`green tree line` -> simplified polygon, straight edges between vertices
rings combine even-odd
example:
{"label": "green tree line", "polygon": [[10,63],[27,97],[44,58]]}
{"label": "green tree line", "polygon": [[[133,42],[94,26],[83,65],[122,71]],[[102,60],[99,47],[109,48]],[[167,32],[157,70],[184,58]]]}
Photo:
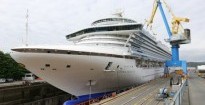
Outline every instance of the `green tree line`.
{"label": "green tree line", "polygon": [[6,53],[4,53],[0,51],[0,78],[13,78],[15,80],[21,79],[24,75],[24,74],[28,72],[25,68],[22,67],[16,62],[11,58],[10,54]]}

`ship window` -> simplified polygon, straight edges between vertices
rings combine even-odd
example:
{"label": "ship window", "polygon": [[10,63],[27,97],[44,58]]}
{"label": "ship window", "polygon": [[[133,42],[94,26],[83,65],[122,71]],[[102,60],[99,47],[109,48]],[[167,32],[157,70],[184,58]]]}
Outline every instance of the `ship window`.
{"label": "ship window", "polygon": [[31,75],[26,75],[26,77],[31,77]]}
{"label": "ship window", "polygon": [[54,67],[52,70],[56,70]]}
{"label": "ship window", "polygon": [[109,62],[106,67],[105,70],[109,70],[110,66],[111,68],[112,62]]}
{"label": "ship window", "polygon": [[70,65],[65,66],[68,68],[69,68],[72,66]]}
{"label": "ship window", "polygon": [[41,70],[44,70],[44,68],[41,68]]}
{"label": "ship window", "polygon": [[45,67],[50,67],[50,64],[45,64]]}
{"label": "ship window", "polygon": [[119,65],[116,67],[119,68]]}
{"label": "ship window", "polygon": [[77,32],[70,35],[65,36],[68,38],[68,39],[76,36],[84,34],[93,32],[106,31],[122,30],[131,30],[143,27],[140,25],[127,25],[125,26],[116,26],[106,27],[102,27],[90,28],[83,30]]}
{"label": "ship window", "polygon": [[142,60],[141,59],[137,59],[135,60],[136,66],[137,67],[142,67]]}

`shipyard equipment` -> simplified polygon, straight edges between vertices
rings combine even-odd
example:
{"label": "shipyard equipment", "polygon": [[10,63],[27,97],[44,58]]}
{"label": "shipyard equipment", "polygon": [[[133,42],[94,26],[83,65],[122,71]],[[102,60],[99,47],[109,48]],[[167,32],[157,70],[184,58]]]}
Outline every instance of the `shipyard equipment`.
{"label": "shipyard equipment", "polygon": [[176,70],[180,70],[181,69],[186,76],[187,74],[187,65],[186,61],[179,60],[179,49],[181,44],[189,44],[191,41],[190,33],[190,29],[184,29],[182,25],[181,26],[181,22],[189,22],[189,20],[188,18],[184,18],[175,16],[171,9],[164,0],[163,1],[163,2],[165,5],[165,6],[171,14],[172,16],[172,20],[171,22],[172,26],[171,30],[170,28],[166,17],[162,6],[162,2],[159,0],[155,0],[151,16],[149,20],[147,22],[147,27],[151,27],[151,25],[153,22],[154,17],[158,8],[159,8],[161,14],[169,37],[165,40],[170,43],[172,47],[171,46],[172,55],[172,59],[168,61],[166,61],[166,67],[175,67]]}
{"label": "shipyard equipment", "polygon": [[205,65],[199,65],[198,67],[197,65],[197,70],[199,78],[200,77],[205,78]]}

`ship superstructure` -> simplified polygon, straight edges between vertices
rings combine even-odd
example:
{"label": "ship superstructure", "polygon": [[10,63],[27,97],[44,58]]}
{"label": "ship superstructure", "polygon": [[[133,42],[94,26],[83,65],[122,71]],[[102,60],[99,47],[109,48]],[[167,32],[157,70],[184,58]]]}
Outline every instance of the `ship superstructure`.
{"label": "ship superstructure", "polygon": [[29,70],[33,73],[45,80],[49,83],[69,93],[77,96],[82,95],[112,91],[119,90],[119,89],[139,84],[159,77],[163,75],[164,62],[172,57],[171,56],[169,49],[164,45],[156,40],[149,32],[144,29],[142,24],[138,23],[134,20],[120,17],[114,18],[107,18],[98,20],[92,23],[91,27],[86,28],[70,34],[66,36],[67,40],[74,43],[70,45],[46,46],[31,46],[14,48],[11,54],[14,59],[19,63],[25,65],[25,68]]}

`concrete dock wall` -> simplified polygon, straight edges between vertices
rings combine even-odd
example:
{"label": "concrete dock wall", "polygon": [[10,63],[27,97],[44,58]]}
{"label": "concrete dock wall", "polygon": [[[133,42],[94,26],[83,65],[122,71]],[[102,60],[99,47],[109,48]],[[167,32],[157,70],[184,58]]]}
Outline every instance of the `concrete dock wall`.
{"label": "concrete dock wall", "polygon": [[64,92],[63,91],[56,88],[52,86],[47,83],[35,83],[31,84],[21,85],[16,86],[2,87],[0,89],[0,105],[62,105],[64,101],[69,100],[71,96],[71,95]]}

